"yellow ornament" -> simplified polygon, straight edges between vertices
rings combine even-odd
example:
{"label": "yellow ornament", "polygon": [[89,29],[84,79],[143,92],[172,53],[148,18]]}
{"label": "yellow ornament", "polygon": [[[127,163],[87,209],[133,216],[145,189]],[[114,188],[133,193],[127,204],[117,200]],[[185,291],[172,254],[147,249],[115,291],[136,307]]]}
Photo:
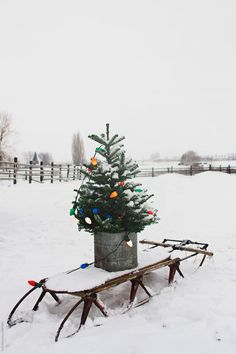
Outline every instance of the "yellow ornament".
{"label": "yellow ornament", "polygon": [[118,195],[119,194],[115,191],[113,191],[110,195],[111,200],[112,199],[117,197]]}
{"label": "yellow ornament", "polygon": [[94,166],[98,165],[97,164],[97,159],[95,158],[91,158],[91,164]]}

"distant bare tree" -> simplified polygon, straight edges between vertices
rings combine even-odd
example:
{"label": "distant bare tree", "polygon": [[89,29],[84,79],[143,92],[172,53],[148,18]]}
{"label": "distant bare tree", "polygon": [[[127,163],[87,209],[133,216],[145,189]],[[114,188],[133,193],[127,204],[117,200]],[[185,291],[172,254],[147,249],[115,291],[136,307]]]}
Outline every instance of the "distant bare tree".
{"label": "distant bare tree", "polygon": [[9,155],[8,155],[7,151],[9,147],[8,144],[9,137],[12,133],[13,131],[12,126],[12,122],[11,118],[9,114],[5,112],[0,112],[0,159],[3,159],[8,158]]}
{"label": "distant bare tree", "polygon": [[41,152],[38,154],[39,160],[41,160],[45,166],[46,165],[47,165],[51,163],[52,161],[53,163],[53,159],[51,154],[47,152]]}
{"label": "distant bare tree", "polygon": [[201,159],[200,158],[196,152],[191,150],[188,151],[181,156],[181,158],[180,162],[184,165],[191,165],[195,163],[199,163]]}
{"label": "distant bare tree", "polygon": [[[37,154],[37,156],[38,160],[43,162],[44,165],[47,165],[54,161],[51,154],[47,152],[41,152]],[[24,160],[28,165],[29,163],[29,162],[34,160],[34,158],[35,152],[29,151],[25,152],[24,152],[23,156]]]}
{"label": "distant bare tree", "polygon": [[23,154],[23,158],[25,162],[25,163],[29,164],[29,162],[33,160],[34,152],[30,151],[25,152]]}
{"label": "distant bare tree", "polygon": [[78,132],[75,134],[73,134],[72,145],[72,159],[74,164],[77,165],[81,165],[83,162],[85,157],[84,150],[84,146],[83,141],[80,136],[80,133]]}

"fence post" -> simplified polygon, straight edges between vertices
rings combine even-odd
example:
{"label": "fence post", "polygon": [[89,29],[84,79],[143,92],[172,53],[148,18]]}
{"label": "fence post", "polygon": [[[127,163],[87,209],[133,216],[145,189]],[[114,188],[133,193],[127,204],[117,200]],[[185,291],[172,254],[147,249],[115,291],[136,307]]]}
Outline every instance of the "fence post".
{"label": "fence post", "polygon": [[227,168],[227,173],[229,173],[230,175],[231,171],[231,166],[229,164]]}
{"label": "fence post", "polygon": [[171,166],[171,173],[173,173],[173,166]]}
{"label": "fence post", "polygon": [[51,183],[53,183],[54,169],[54,164],[55,163],[51,162]]}
{"label": "fence post", "polygon": [[210,163],[209,165],[209,171],[213,170],[212,169],[212,165]]}
{"label": "fence post", "polygon": [[44,176],[44,174],[43,161],[40,161],[40,182],[43,182]]}
{"label": "fence post", "polygon": [[30,163],[29,168],[29,182],[31,185],[32,181],[32,166],[33,162],[32,161],[28,162]]}
{"label": "fence post", "polygon": [[17,159],[18,161],[17,157],[14,157],[13,173],[13,184],[16,184],[17,182],[17,176],[16,178],[17,170]]}
{"label": "fence post", "polygon": [[75,180],[75,178],[76,166],[74,164],[73,169],[73,180]]}
{"label": "fence post", "polygon": [[82,180],[82,166],[80,166],[79,169],[79,179]]}
{"label": "fence post", "polygon": [[154,177],[154,167],[152,167],[151,176]]}
{"label": "fence post", "polygon": [[167,170],[168,174],[170,172],[170,168],[168,166]]}
{"label": "fence post", "polygon": [[190,166],[190,176],[194,175],[193,174],[193,168],[191,164]]}
{"label": "fence post", "polygon": [[70,165],[68,163],[67,168],[67,179],[69,179],[69,174],[70,170],[69,172],[70,168]]}
{"label": "fence post", "polygon": [[59,182],[63,181],[62,180],[62,166],[60,163],[59,168]]}

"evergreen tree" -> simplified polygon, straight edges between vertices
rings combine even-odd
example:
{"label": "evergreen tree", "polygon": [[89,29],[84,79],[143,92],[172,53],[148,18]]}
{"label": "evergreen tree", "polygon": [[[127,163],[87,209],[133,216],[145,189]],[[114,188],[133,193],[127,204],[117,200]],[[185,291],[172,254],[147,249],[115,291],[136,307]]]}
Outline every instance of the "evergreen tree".
{"label": "evergreen tree", "polygon": [[35,165],[39,163],[37,153],[35,152],[33,156],[32,163],[35,164]]}
{"label": "evergreen tree", "polygon": [[[153,195],[148,195],[146,190],[141,188],[141,184],[131,180],[139,173],[138,165],[131,159],[127,159],[121,143],[125,138],[117,135],[110,137],[108,123],[106,126],[106,134],[88,136],[93,140],[100,145],[96,150],[95,154],[90,164],[84,165],[82,172],[85,177],[79,189],[71,210],[70,214],[75,216],[78,220],[78,224],[79,230],[83,229],[93,234],[97,232],[120,232],[124,231],[133,232],[139,232],[147,226],[158,221],[156,210],[152,210],[146,203]],[[103,161],[99,160],[95,155],[99,155]]]}

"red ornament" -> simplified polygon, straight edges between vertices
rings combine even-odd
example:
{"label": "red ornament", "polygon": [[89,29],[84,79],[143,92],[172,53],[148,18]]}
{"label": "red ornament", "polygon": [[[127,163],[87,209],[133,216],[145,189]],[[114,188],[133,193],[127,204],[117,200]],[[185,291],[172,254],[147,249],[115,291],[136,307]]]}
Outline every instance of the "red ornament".
{"label": "red ornament", "polygon": [[36,281],[32,280],[28,280],[28,284],[32,286],[36,286],[38,283]]}
{"label": "red ornament", "polygon": [[155,213],[151,210],[149,210],[148,213],[149,215],[153,215]]}
{"label": "red ornament", "polygon": [[119,220],[123,219],[125,215],[125,213],[121,213],[123,214],[120,214],[117,216]]}
{"label": "red ornament", "polygon": [[91,169],[89,167],[87,170],[88,173],[91,173]]}
{"label": "red ornament", "polygon": [[125,185],[125,182],[123,181],[121,181],[117,184],[122,187]]}

